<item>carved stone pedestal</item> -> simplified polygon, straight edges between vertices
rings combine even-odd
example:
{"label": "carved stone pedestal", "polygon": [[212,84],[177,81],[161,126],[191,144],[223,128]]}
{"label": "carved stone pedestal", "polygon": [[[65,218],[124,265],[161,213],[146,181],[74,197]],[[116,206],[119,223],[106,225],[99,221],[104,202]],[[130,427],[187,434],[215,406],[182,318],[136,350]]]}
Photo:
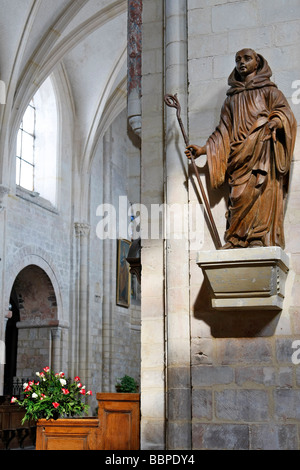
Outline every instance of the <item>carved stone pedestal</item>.
{"label": "carved stone pedestal", "polygon": [[198,252],[197,264],[202,270],[211,287],[212,295],[212,308],[219,310],[281,310],[283,305],[285,284],[286,279],[289,268],[289,256],[279,247],[264,247],[260,248],[254,248],[223,250],[204,252]]}

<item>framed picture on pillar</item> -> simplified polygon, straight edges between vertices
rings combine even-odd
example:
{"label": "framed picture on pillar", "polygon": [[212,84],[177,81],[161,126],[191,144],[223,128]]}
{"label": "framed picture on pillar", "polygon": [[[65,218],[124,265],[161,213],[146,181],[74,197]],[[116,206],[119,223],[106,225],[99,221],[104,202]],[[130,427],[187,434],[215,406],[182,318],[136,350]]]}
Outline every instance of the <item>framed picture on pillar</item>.
{"label": "framed picture on pillar", "polygon": [[131,282],[131,278],[129,266],[128,262],[126,260],[131,243],[131,242],[125,239],[119,239],[117,242],[117,274],[116,297],[116,301],[117,305],[127,308],[129,308],[130,304]]}

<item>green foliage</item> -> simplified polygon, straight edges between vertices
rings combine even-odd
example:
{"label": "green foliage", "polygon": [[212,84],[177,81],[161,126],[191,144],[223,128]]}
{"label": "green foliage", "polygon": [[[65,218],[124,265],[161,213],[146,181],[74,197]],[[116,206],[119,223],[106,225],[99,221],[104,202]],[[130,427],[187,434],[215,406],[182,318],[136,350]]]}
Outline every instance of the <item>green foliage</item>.
{"label": "green foliage", "polygon": [[137,393],[139,388],[137,381],[133,378],[125,374],[122,378],[118,379],[118,380],[115,387],[117,392],[124,393]]}
{"label": "green foliage", "polygon": [[38,372],[36,374],[39,378],[38,382],[33,381],[23,384],[24,392],[24,400],[19,400],[13,397],[10,402],[17,403],[26,410],[25,415],[22,421],[22,425],[27,420],[37,420],[41,418],[57,420],[60,417],[71,417],[80,416],[88,412],[89,406],[81,401],[85,395],[92,395],[92,391],[86,391],[84,386],[80,383],[80,377],[75,377],[73,381],[65,378],[65,374],[62,372],[56,374],[47,367],[45,367],[42,373]]}

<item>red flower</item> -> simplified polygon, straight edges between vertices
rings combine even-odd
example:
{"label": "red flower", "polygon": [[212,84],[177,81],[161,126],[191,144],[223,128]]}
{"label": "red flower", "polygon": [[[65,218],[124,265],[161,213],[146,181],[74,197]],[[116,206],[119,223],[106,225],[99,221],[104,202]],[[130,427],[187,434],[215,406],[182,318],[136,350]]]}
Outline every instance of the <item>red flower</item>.
{"label": "red flower", "polygon": [[91,395],[90,396],[92,395],[92,391],[88,390],[90,391],[87,391],[87,395]]}
{"label": "red flower", "polygon": [[77,375],[74,379],[75,382],[80,382],[80,379]]}
{"label": "red flower", "polygon": [[69,390],[62,388],[63,395],[64,394],[66,395],[70,393]]}
{"label": "red flower", "polygon": [[83,395],[85,395],[86,392],[85,389],[81,389],[79,393]]}
{"label": "red flower", "polygon": [[11,403],[13,403],[17,402],[17,398],[16,397],[12,397],[11,399]]}
{"label": "red flower", "polygon": [[79,382],[77,385],[78,388],[81,388],[82,386],[83,385]]}
{"label": "red flower", "polygon": [[55,402],[53,402],[52,405],[53,405],[55,409],[59,407],[59,403]]}
{"label": "red flower", "polygon": [[49,372],[50,368],[48,366],[42,369],[46,372]]}

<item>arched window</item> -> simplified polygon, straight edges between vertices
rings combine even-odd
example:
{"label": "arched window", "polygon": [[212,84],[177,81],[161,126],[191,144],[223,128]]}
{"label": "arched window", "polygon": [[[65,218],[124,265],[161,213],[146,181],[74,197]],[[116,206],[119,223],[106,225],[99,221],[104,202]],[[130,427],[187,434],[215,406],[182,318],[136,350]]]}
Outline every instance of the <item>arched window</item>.
{"label": "arched window", "polygon": [[56,98],[52,82],[49,76],[36,93],[27,108],[22,119],[17,138],[16,161],[16,184],[29,191],[38,193],[38,195],[56,205],[57,165],[57,134],[58,118]]}
{"label": "arched window", "polygon": [[26,110],[22,119],[17,138],[16,167],[16,183],[21,186],[30,191],[34,191],[34,175],[35,157],[35,136],[36,110],[34,104],[34,100],[32,100]]}

